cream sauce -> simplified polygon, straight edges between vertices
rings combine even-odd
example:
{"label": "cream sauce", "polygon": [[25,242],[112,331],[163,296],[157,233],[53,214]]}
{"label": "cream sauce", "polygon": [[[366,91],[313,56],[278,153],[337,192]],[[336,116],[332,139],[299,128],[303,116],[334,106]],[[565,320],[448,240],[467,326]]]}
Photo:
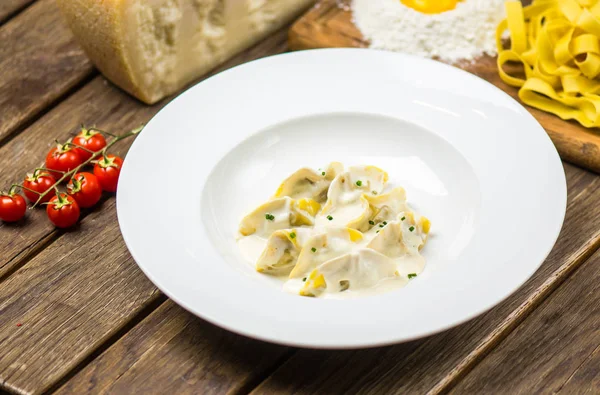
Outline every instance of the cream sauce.
{"label": "cream sauce", "polygon": [[335,299],[339,300],[346,299],[353,299],[377,295],[389,292],[407,285],[408,281],[406,278],[399,276],[392,278],[386,278],[377,283],[375,286],[358,290],[347,290],[342,292],[332,293],[324,293],[320,298],[327,299]]}
{"label": "cream sauce", "polygon": [[248,236],[242,236],[238,238],[237,242],[241,253],[245,260],[254,265],[257,261],[261,255],[265,248],[267,244],[267,239],[266,239],[255,234]]}
{"label": "cream sauce", "polygon": [[366,206],[362,204],[360,200],[358,200],[346,205],[337,205],[329,211],[318,216],[317,215],[315,227],[317,228],[338,227],[345,227],[349,226],[353,227],[353,224],[360,222],[361,218],[368,217],[369,213],[368,203]]}
{"label": "cream sauce", "polygon": [[[323,276],[326,286],[314,294],[321,298],[334,299],[348,299],[383,293],[405,286],[409,281],[408,275],[419,275],[424,270],[425,260],[419,251],[426,241],[426,232],[414,222],[414,213],[405,211],[408,207],[404,201],[391,201],[387,208],[394,207],[393,212],[387,212],[385,217],[391,219],[385,223],[368,223],[374,220],[382,221],[376,214],[381,209],[370,204],[363,196],[371,192],[354,186],[348,182],[359,177],[365,180],[365,171],[357,175],[347,172],[338,174],[329,186],[328,199],[321,212],[316,215],[314,226],[292,227],[287,218],[291,204],[278,204],[269,211],[276,217],[274,221],[264,221],[265,208],[269,202],[255,210],[256,216],[249,215],[244,218],[246,224],[250,223],[256,228],[256,232],[247,236],[240,235],[238,242],[242,257],[254,266],[268,246],[272,248],[292,244],[268,240],[274,232],[281,229],[294,234],[294,242],[301,252],[291,276],[277,276],[283,280],[282,288],[285,292],[300,294],[310,281],[305,280],[313,271]],[[377,184],[376,194],[382,193],[383,185],[366,180],[369,189]],[[390,194],[390,199],[404,198],[404,194]],[[360,228],[366,232],[348,231],[347,226],[356,229]],[[396,227],[382,232],[387,225]],[[408,216],[411,220],[400,220]],[[347,282],[350,288],[345,289]]]}

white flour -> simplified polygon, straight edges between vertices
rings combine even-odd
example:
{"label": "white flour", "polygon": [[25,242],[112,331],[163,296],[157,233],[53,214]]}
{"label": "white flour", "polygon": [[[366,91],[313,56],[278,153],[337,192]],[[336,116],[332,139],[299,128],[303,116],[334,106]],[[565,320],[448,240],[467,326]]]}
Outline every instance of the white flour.
{"label": "white flour", "polygon": [[496,26],[504,17],[504,0],[465,0],[458,3],[456,9],[438,14],[424,14],[407,7],[398,0],[352,0],[354,22],[366,38],[370,40],[372,48],[403,52],[425,57],[435,57],[448,62],[452,62],[462,59],[471,60],[485,53],[492,55],[496,54],[495,34]]}

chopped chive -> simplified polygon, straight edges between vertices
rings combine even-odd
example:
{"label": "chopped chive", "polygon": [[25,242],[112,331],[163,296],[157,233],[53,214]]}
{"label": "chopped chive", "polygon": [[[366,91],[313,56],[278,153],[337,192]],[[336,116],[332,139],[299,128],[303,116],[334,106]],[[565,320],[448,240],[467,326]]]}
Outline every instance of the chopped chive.
{"label": "chopped chive", "polygon": [[363,181],[360,180],[356,181],[356,185],[360,187],[361,185],[362,187],[362,182]]}
{"label": "chopped chive", "polygon": [[401,221],[404,221],[406,218],[404,215],[401,219]]}
{"label": "chopped chive", "polygon": [[383,221],[383,225],[387,225],[387,222],[385,221]]}
{"label": "chopped chive", "polygon": [[323,177],[324,176],[326,175],[326,172],[323,172],[321,173]]}
{"label": "chopped chive", "polygon": [[266,219],[272,221],[275,219],[275,216],[269,213],[268,212],[265,216]]}
{"label": "chopped chive", "polygon": [[296,234],[293,232],[289,234],[290,238],[293,239],[296,237]]}
{"label": "chopped chive", "polygon": [[382,228],[385,226],[383,224],[379,224],[379,227]]}
{"label": "chopped chive", "polygon": [[370,225],[375,225],[375,222],[371,220],[369,222]]}
{"label": "chopped chive", "polygon": [[379,230],[377,230],[376,233],[379,233]]}
{"label": "chopped chive", "polygon": [[409,229],[410,232],[413,232],[415,228],[413,227],[415,226],[411,226]]}
{"label": "chopped chive", "polygon": [[408,279],[413,279],[411,278],[417,277],[417,274],[415,273],[411,273],[407,275]]}
{"label": "chopped chive", "polygon": [[317,251],[317,249],[313,247],[312,249],[311,247],[311,250],[313,253]]}
{"label": "chopped chive", "polygon": [[307,279],[305,276],[303,279],[303,281],[304,283]]}
{"label": "chopped chive", "polygon": [[333,221],[333,218],[330,214],[329,216],[328,214],[327,219],[331,221],[332,219]]}
{"label": "chopped chive", "polygon": [[372,193],[373,195],[377,195],[377,191],[373,190]]}

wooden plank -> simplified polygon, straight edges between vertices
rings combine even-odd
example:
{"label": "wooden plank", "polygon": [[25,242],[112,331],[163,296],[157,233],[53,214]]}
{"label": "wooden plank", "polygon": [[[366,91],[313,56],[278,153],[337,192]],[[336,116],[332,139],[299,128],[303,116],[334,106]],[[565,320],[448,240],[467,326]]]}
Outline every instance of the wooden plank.
{"label": "wooden plank", "polygon": [[30,121],[37,115],[87,78],[94,72],[91,64],[76,42],[63,20],[54,0],[40,0],[0,28],[0,85],[0,144],[15,132],[20,127]]}
{"label": "wooden plank", "polygon": [[562,390],[566,393],[600,393],[600,253],[597,253],[589,260],[553,294],[504,341],[452,390],[453,394],[476,393],[496,393],[505,392],[527,394],[540,392],[555,393]]}
{"label": "wooden plank", "polygon": [[0,291],[2,325],[0,332],[0,381],[6,389],[26,393],[41,391],[64,375],[65,367],[82,360],[90,349],[98,346],[113,332],[124,325],[160,294],[153,285],[137,268],[122,241],[114,209],[115,202],[112,198],[103,207],[84,220],[76,231],[65,234],[2,284]]}
{"label": "wooden plank", "polygon": [[352,17],[349,0],[321,0],[292,26],[289,32],[289,45],[291,50],[299,50],[317,48],[348,47],[368,47],[369,43],[362,35],[356,26],[352,22]]}
{"label": "wooden plank", "polygon": [[[42,219],[43,213],[34,212],[29,221],[15,226],[0,225],[0,259],[8,263],[3,266],[4,273],[12,273],[0,286],[0,314],[3,322],[11,323],[0,327],[0,386],[23,393],[40,393],[54,385],[127,325],[136,320],[143,310],[153,303],[159,294],[133,262],[122,241],[117,225],[113,198],[109,198],[102,207],[98,208],[82,220],[80,226],[73,232],[57,233]],[[98,77],[58,106],[0,150],[0,167],[4,170],[0,176],[4,185],[36,164],[48,148],[50,138],[68,134],[73,126],[82,121],[95,123],[114,132],[121,132],[148,120],[166,101],[151,107],[145,106]],[[219,69],[224,69],[259,57],[284,51],[286,47],[286,28],[253,48],[239,55]],[[30,246],[52,235],[58,239],[33,259]],[[16,257],[6,259],[7,253],[19,251]],[[120,148],[126,150],[128,142]]]}
{"label": "wooden plank", "polygon": [[288,349],[254,340],[222,330],[194,316],[168,300],[159,308],[59,389],[58,394],[81,393],[130,393],[134,388],[137,393],[213,393],[240,392],[287,356]]}
{"label": "wooden plank", "polygon": [[254,393],[300,392],[339,393],[371,392],[376,393],[436,393],[443,392],[457,381],[503,339],[597,248],[600,240],[600,230],[596,227],[600,220],[600,209],[596,208],[600,183],[600,177],[566,165],[569,195],[565,225],[556,245],[548,259],[529,281],[508,299],[485,314],[458,327],[428,338],[390,347],[353,351],[338,351],[300,350],[256,389]]}
{"label": "wooden plank", "polygon": [[[97,77],[91,82],[56,108],[0,149],[0,185],[7,186],[14,182],[21,181],[26,173],[40,164],[56,138],[63,142],[70,137],[80,123],[96,124],[117,133],[121,133],[146,121],[165,103],[149,108],[128,96],[101,77]],[[44,208],[28,211],[27,220],[14,224],[0,223],[0,280],[20,265],[27,256],[44,246],[44,241],[51,240],[59,235],[52,225],[47,221]]]}
{"label": "wooden plank", "polygon": [[[83,123],[96,125],[116,133],[123,132],[148,120],[171,99],[166,99],[153,106],[147,106],[125,94],[102,77],[96,77],[93,81],[66,100],[0,149],[0,189],[4,189],[12,183],[21,181],[27,172],[39,165],[55,140],[64,141],[76,131],[77,125]],[[0,223],[0,281],[21,265],[26,259],[60,235],[45,218],[44,211],[39,209],[30,211],[26,220],[15,224]],[[261,43],[235,57],[211,74],[238,64],[264,56],[282,52],[287,48],[286,39],[287,30],[283,29]]]}
{"label": "wooden plank", "polygon": [[[322,0],[291,27],[289,35],[290,48],[295,50],[318,48],[343,47],[367,47],[368,43],[353,23],[348,0]],[[586,129],[574,121],[564,121],[554,115],[528,107],[527,108],[546,130],[556,146],[563,160],[591,170],[600,173],[600,137],[595,130]],[[479,76],[503,90],[518,100],[517,89],[507,85],[498,77],[496,59],[486,56],[479,59],[474,63],[461,63],[456,66]]]}
{"label": "wooden plank", "polygon": [[585,392],[591,395],[600,393],[600,347],[598,347],[578,369],[577,369],[560,390],[560,393],[569,394],[583,394],[582,389],[588,389],[590,390]]}
{"label": "wooden plank", "polygon": [[[482,344],[488,332],[503,323],[506,329],[526,313],[514,314],[515,303],[527,304],[527,309],[533,309],[536,304],[534,295],[542,296],[540,284],[552,269],[566,259],[574,266],[577,260],[582,260],[600,235],[596,234],[592,241],[589,237],[596,230],[593,225],[598,216],[592,215],[587,222],[580,217],[599,199],[600,178],[568,165],[567,176],[569,184],[569,212],[565,228],[582,227],[579,232],[564,232],[551,257],[540,274],[509,302],[480,318],[453,330],[427,339],[393,347],[359,351],[319,351],[301,350],[259,388],[256,392],[290,392],[295,390],[305,392],[351,392],[367,389],[383,393],[399,386],[398,376],[405,386],[397,388],[408,391],[424,392],[446,372],[451,371],[454,363]],[[205,346],[204,333],[210,328],[224,337],[238,338],[192,317],[182,309],[169,309],[169,311],[157,311],[138,327],[126,335],[71,379],[60,391],[67,392],[123,392],[143,385],[157,393],[163,393],[177,383],[178,392],[198,392],[200,386],[210,381],[215,368],[206,365],[203,352]],[[287,349],[264,344],[264,348],[274,355],[275,362],[267,363],[258,370],[262,372],[278,365],[287,354]],[[552,277],[552,282],[543,286],[548,291],[569,273],[563,268],[562,276]],[[247,387],[255,378],[247,378],[248,371],[238,368],[244,375],[244,384],[236,383],[234,388]],[[376,387],[366,386],[361,378],[368,377],[369,382],[377,380],[380,374],[384,379]],[[185,326],[195,322],[203,329],[188,330]],[[157,372],[156,366],[166,366],[166,372]],[[226,355],[226,369],[230,368],[230,356]],[[159,324],[172,329],[152,329]],[[376,371],[371,373],[372,366],[377,366]],[[209,372],[205,377],[202,370]],[[488,343],[498,342],[492,339]],[[195,378],[188,382],[189,377]]]}
{"label": "wooden plank", "polygon": [[17,13],[35,0],[2,0],[0,3],[0,24],[4,23],[7,20],[12,16]]}

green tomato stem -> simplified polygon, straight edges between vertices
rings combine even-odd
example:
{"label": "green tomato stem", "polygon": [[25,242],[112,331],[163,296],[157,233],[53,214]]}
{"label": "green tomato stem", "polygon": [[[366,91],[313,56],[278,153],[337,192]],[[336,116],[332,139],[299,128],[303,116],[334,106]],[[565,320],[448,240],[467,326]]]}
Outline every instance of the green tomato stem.
{"label": "green tomato stem", "polygon": [[37,172],[40,171],[52,172],[63,173],[63,174],[66,172],[58,170],[53,170],[43,167],[39,167],[34,169],[34,175],[37,175]]}
{"label": "green tomato stem", "polygon": [[63,145],[68,146],[72,146],[83,150],[88,152],[92,154],[96,152],[77,144],[70,142],[68,142]]}
{"label": "green tomato stem", "polygon": [[9,193],[14,193],[14,191],[18,188],[32,192],[39,195],[40,194],[39,192],[29,188],[25,187],[21,184],[12,184],[9,190]]}
{"label": "green tomato stem", "polygon": [[[87,150],[92,153],[92,156],[75,168],[65,172],[43,168],[38,168],[35,170],[44,170],[62,173],[62,176],[47,190],[39,195],[38,199],[32,206],[32,208],[37,207],[50,190],[54,188],[56,190],[56,194],[59,195],[57,187],[63,181],[77,173],[80,169],[89,164],[97,157],[100,155],[105,156],[108,149],[121,140],[125,139],[140,133],[144,126],[143,125],[134,129],[129,132],[119,136],[104,132],[94,128],[89,128],[109,135],[109,136],[113,137],[104,148],[98,151],[93,151]],[[78,145],[69,142],[66,144],[71,144],[78,147]]]}
{"label": "green tomato stem", "polygon": [[118,137],[118,136],[114,134],[97,128],[93,127],[86,129],[89,131],[93,131],[98,132],[105,135],[112,137]]}

